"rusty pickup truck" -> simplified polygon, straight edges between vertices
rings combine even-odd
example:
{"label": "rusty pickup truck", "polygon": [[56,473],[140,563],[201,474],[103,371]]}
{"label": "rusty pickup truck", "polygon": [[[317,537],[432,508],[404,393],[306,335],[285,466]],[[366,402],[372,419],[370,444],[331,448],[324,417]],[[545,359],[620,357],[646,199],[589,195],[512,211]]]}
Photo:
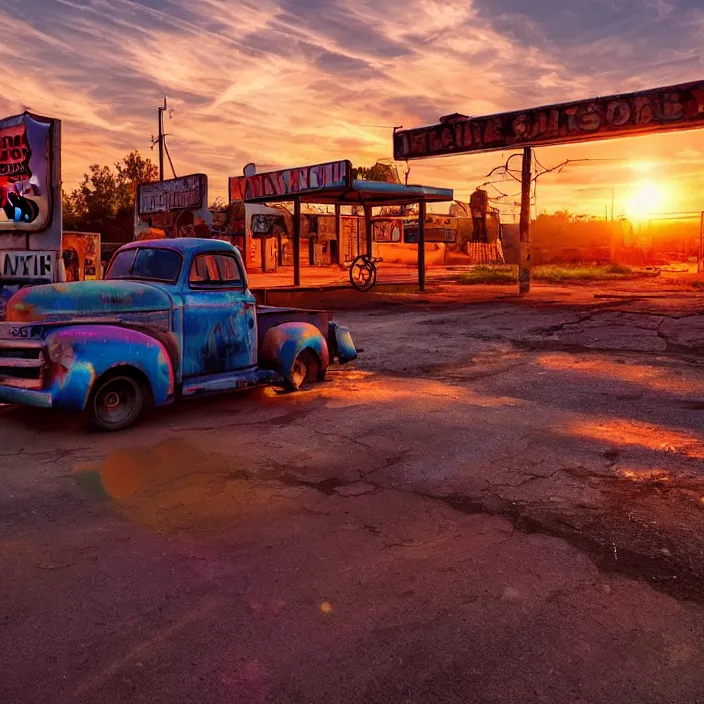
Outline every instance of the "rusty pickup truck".
{"label": "rusty pickup truck", "polygon": [[82,412],[101,430],[120,430],[136,422],[146,405],[161,406],[179,399],[266,384],[277,384],[294,391],[306,383],[322,380],[331,361],[350,362],[358,355],[348,329],[335,323],[330,312],[258,306],[250,290],[239,251],[227,242],[211,239],[185,238],[134,242],[121,247],[112,258],[104,280],[42,285],[19,289],[7,303],[6,321],[0,324],[0,403],[20,404]]}

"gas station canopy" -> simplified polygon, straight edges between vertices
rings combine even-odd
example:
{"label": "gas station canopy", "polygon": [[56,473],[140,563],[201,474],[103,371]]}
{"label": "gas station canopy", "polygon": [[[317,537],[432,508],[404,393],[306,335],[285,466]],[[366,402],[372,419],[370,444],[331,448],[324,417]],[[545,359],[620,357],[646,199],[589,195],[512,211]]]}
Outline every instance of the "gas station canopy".
{"label": "gas station canopy", "polygon": [[354,179],[349,187],[317,189],[294,195],[290,194],[264,195],[247,198],[245,202],[252,203],[292,201],[297,198],[304,203],[350,205],[386,206],[393,205],[405,205],[422,201],[426,202],[440,202],[453,200],[453,190],[415,185],[406,186],[401,184]]}
{"label": "gas station canopy", "polygon": [[[364,206],[365,213],[367,255],[371,255],[372,239],[371,208],[376,207],[419,203],[418,264],[419,288],[424,291],[425,283],[424,227],[427,202],[453,201],[453,190],[449,189],[352,179],[352,166],[349,159],[315,165],[229,178],[229,202],[259,203],[294,202],[294,223],[293,241],[294,251],[294,285],[300,285],[300,203]],[[335,225],[339,231],[339,221]]]}
{"label": "gas station canopy", "polygon": [[453,190],[422,186],[352,179],[352,166],[349,160],[332,162],[271,172],[255,173],[247,176],[229,177],[229,192],[230,202],[242,201],[250,203],[293,201],[322,204],[363,205],[368,204],[372,206],[399,205],[420,202],[439,202],[453,200]]}

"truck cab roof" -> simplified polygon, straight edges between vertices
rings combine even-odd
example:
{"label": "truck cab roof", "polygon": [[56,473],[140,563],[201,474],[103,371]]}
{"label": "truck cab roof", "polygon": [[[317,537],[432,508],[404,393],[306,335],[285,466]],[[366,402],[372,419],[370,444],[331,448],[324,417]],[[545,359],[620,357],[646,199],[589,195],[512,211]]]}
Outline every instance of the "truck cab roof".
{"label": "truck cab roof", "polygon": [[233,251],[233,245],[226,241],[212,238],[165,238],[160,239],[144,240],[131,242],[123,245],[120,250],[143,247],[175,250],[185,254],[201,250],[231,252]]}

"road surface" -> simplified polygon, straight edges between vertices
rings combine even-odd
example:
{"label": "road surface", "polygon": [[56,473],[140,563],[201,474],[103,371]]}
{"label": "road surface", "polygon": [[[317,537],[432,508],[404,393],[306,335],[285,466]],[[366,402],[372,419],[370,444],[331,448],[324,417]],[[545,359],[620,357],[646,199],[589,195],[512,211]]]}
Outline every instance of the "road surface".
{"label": "road surface", "polygon": [[0,580],[0,702],[87,702],[388,703],[691,702],[702,701],[704,642],[704,377],[702,296],[691,291],[654,298],[595,297],[595,288],[543,289],[527,300],[492,296],[416,297],[340,313],[365,351],[355,365],[330,372],[325,383],[291,396],[269,389],[187,403],[153,414],[132,430],[116,434],[85,433],[77,418],[15,407],[1,408]]}

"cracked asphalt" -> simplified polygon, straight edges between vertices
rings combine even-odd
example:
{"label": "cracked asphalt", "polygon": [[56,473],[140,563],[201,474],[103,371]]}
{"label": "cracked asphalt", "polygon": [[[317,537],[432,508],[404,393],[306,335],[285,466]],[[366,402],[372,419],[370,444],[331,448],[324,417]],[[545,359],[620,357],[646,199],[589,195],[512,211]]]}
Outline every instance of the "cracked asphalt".
{"label": "cracked asphalt", "polygon": [[539,288],[525,300],[494,291],[448,289],[424,296],[370,297],[363,310],[344,310],[338,315],[365,351],[355,365],[329,371],[327,382],[291,396],[267,389],[187,403],[154,413],[130,431],[110,435],[87,433],[76,418],[10,406],[0,408],[2,491],[0,498],[0,702],[72,702],[402,703],[506,702],[704,702],[704,382],[704,295],[637,283],[619,287]]}

